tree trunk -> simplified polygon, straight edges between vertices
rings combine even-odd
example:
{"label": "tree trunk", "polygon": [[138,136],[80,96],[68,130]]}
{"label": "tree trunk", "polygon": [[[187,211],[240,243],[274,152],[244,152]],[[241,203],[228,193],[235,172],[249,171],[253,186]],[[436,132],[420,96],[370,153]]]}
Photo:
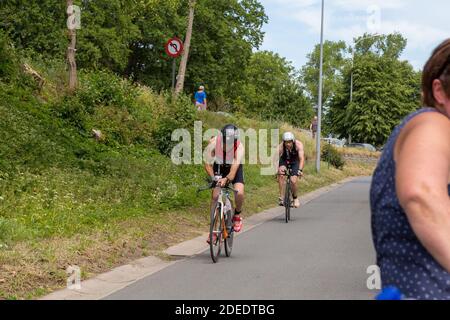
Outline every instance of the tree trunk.
{"label": "tree trunk", "polygon": [[175,95],[177,96],[183,91],[187,64],[190,46],[192,34],[194,15],[194,11],[196,0],[189,0],[189,11],[188,26],[184,46],[184,48],[177,78],[177,82],[175,90]]}
{"label": "tree trunk", "polygon": [[[77,85],[77,67],[75,58],[76,46],[76,30],[74,29],[69,29],[69,34],[70,44],[68,48],[67,54],[67,58],[69,66],[69,92],[73,93],[76,89]],[[67,9],[68,7],[73,5],[73,0],[67,0]],[[70,19],[70,16],[75,13],[72,13],[72,14],[68,13]]]}

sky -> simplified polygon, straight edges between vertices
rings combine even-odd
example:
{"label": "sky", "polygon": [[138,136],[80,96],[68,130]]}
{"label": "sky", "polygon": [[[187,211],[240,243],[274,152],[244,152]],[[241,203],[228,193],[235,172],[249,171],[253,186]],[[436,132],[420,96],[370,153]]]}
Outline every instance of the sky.
{"label": "sky", "polygon": [[[410,62],[416,70],[421,70],[435,47],[445,39],[450,37],[450,1],[442,0],[325,0],[324,29],[324,40],[330,40],[334,41],[343,40],[349,45],[353,43],[353,39],[366,33],[377,34],[375,33],[385,34],[399,32],[409,41],[401,58]],[[306,55],[311,52],[315,44],[320,43],[321,0],[259,0],[263,5],[270,21],[263,28],[265,35],[265,40],[260,50],[268,50],[276,52],[291,61],[296,68],[301,68],[306,62]]]}

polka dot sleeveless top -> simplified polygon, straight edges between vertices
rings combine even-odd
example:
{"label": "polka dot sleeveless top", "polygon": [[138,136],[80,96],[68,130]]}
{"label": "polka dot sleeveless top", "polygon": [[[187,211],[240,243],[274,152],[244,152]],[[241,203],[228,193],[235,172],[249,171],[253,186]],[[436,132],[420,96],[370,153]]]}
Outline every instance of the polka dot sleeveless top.
{"label": "polka dot sleeveless top", "polygon": [[[424,108],[408,116],[393,132],[386,145],[373,177],[370,194],[370,202],[372,214],[371,220],[374,245],[377,253],[377,264],[380,268],[383,287],[396,286],[407,298],[425,300],[450,300],[450,275],[427,251],[418,240],[409,223],[406,215],[400,204],[396,193],[395,178],[394,146],[402,128],[416,116],[425,112],[438,112],[431,108]],[[450,184],[447,190],[450,197]]]}

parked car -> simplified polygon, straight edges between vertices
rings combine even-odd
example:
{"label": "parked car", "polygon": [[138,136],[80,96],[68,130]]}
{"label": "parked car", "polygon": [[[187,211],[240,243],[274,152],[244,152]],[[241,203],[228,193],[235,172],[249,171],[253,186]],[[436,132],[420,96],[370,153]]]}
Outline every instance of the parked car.
{"label": "parked car", "polygon": [[345,140],[341,140],[336,138],[322,138],[323,141],[332,145],[336,147],[343,148],[345,145]]}
{"label": "parked car", "polygon": [[353,148],[358,148],[367,150],[372,152],[376,152],[377,151],[375,147],[373,145],[365,143],[350,143],[352,144],[347,144],[346,147]]}

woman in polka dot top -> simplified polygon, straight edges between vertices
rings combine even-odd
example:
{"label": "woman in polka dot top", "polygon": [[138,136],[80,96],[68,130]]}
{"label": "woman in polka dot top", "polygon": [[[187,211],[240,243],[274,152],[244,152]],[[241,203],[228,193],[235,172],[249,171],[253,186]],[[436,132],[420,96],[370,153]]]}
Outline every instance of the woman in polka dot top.
{"label": "woman in polka dot top", "polygon": [[406,297],[414,299],[443,299],[450,300],[450,38],[436,48],[423,70],[422,87],[423,103],[426,107],[408,116],[394,131],[388,141],[373,177],[370,196],[372,216],[372,229],[374,245],[377,253],[377,263],[380,267],[383,287],[396,286]]}

